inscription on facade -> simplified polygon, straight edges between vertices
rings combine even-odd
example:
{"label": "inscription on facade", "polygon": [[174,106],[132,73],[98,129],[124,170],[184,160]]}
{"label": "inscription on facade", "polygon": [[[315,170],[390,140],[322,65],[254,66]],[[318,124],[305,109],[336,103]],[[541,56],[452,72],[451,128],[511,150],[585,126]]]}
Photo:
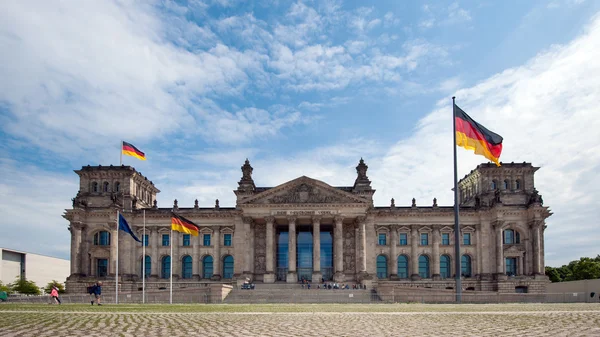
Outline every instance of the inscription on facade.
{"label": "inscription on facade", "polygon": [[307,216],[318,215],[335,215],[340,213],[339,211],[333,210],[319,210],[315,211],[309,210],[281,210],[279,211],[273,211],[272,210],[271,215],[278,216],[302,216],[309,215]]}

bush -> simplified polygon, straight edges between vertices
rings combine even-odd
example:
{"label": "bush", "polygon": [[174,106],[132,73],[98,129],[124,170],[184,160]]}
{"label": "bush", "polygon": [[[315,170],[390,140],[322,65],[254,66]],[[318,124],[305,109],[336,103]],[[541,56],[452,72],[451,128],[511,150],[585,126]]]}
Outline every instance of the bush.
{"label": "bush", "polygon": [[25,278],[21,279],[18,276],[16,281],[10,285],[11,289],[15,292],[16,292],[23,294],[38,295],[42,294],[39,288],[35,283],[36,282],[26,280]]}
{"label": "bush", "polygon": [[51,291],[53,286],[56,286],[58,289],[58,293],[61,294],[65,293],[65,290],[64,285],[55,280],[52,280],[52,282],[49,282],[44,289],[45,293],[48,293],[48,295]]}
{"label": "bush", "polygon": [[11,294],[12,292],[12,288],[11,290],[10,285],[4,285],[0,280],[0,292],[3,292],[1,291],[8,293],[6,294]]}

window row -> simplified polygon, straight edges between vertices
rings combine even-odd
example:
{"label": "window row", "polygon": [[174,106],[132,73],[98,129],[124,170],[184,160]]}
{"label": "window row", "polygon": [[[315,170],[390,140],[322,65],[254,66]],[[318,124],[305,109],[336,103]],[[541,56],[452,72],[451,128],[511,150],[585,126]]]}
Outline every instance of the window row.
{"label": "window row", "polygon": [[[422,278],[431,278],[430,265],[430,260],[428,256],[424,255],[420,255],[418,259],[418,275]],[[409,269],[409,258],[405,255],[398,256],[397,269],[397,274],[399,278],[409,278],[411,272]],[[388,267],[388,258],[384,255],[379,255],[377,258],[377,277],[380,279],[384,279],[389,278]],[[448,278],[452,277],[451,272],[451,258],[447,255],[442,255],[440,258],[440,268],[439,273],[441,278]],[[461,259],[461,276],[468,277],[472,277],[472,263],[470,255],[463,255]]]}
{"label": "window row", "polygon": [[[399,233],[399,246],[407,246],[409,243],[408,239],[409,235],[408,233]],[[384,233],[378,233],[378,245],[384,246],[387,245],[387,238],[388,234]],[[462,245],[472,245],[472,240],[471,233],[463,233],[462,239]],[[429,233],[421,233],[419,245],[424,246],[429,245]],[[441,245],[450,245],[450,233],[441,233]]]}
{"label": "window row", "polygon": [[500,183],[497,179],[493,179],[490,184],[490,189],[493,190],[500,189],[500,187],[504,190],[521,190],[523,187],[522,181],[519,179],[512,181],[508,179],[506,179]]}
{"label": "window row", "polygon": [[97,182],[93,181],[91,185],[91,192],[95,193],[104,192],[119,192],[121,189],[121,183],[119,182],[115,182],[113,186],[113,189],[111,191],[110,184],[110,183],[106,181],[101,184]]}
{"label": "window row", "polygon": [[[200,277],[204,279],[210,279],[213,275],[214,265],[213,256],[208,255],[201,258],[201,272]],[[234,258],[230,255],[226,255],[222,261],[222,277],[226,279],[232,279],[234,272]],[[193,260],[191,256],[187,255],[181,259],[181,278],[186,279],[192,278]],[[165,256],[161,259],[160,272],[160,278],[165,279],[170,278],[171,268],[171,256]],[[150,256],[146,255],[142,266],[145,277],[149,277],[151,274],[152,261]]]}
{"label": "window row", "polygon": [[[93,235],[93,244],[99,246],[110,246],[111,242],[111,234],[107,231],[101,231]],[[232,234],[228,233],[223,234],[223,240],[222,242],[223,246],[232,246]],[[191,246],[191,234],[183,234],[182,239],[181,246]],[[212,234],[202,234],[202,242],[203,246],[211,246],[211,240]],[[161,241],[161,246],[170,246],[170,234],[162,234]],[[143,235],[143,242],[144,246],[149,246],[149,235]]]}

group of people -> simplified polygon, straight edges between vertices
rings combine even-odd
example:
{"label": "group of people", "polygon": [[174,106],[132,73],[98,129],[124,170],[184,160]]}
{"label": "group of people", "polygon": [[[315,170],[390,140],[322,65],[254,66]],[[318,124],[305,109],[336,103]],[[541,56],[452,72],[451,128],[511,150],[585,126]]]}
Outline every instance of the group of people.
{"label": "group of people", "polygon": [[[324,279],[322,279],[322,284],[317,284],[317,289],[356,289],[354,290],[361,289],[366,289],[366,285],[354,284],[353,283],[351,287],[350,284],[346,284],[342,283],[342,284],[335,282],[327,282],[326,283]],[[300,282],[302,286],[302,288],[311,289],[311,282],[305,278],[301,278]]]}

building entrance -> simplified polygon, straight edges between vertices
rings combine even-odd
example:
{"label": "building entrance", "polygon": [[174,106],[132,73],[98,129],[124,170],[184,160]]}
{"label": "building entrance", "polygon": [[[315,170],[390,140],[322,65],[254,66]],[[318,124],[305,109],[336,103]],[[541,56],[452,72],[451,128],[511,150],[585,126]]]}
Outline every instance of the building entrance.
{"label": "building entrance", "polygon": [[[311,281],[314,269],[313,252],[313,234],[310,227],[299,226],[297,231],[296,244],[296,269],[298,281],[306,280]],[[333,269],[333,240],[332,229],[327,226],[323,226],[320,233],[320,271],[324,280],[328,281],[332,280],[334,272]],[[276,281],[286,281],[287,274],[289,270],[289,232],[283,228],[277,232],[277,243],[276,260],[277,264],[276,271]]]}

